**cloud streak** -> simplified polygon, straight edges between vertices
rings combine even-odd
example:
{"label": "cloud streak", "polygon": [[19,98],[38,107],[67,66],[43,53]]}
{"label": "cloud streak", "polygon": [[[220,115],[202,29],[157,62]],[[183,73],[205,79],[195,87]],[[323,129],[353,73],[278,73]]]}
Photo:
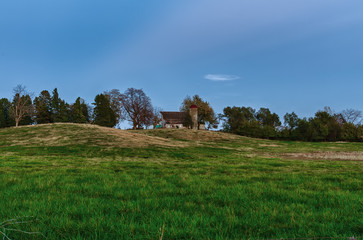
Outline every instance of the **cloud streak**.
{"label": "cloud streak", "polygon": [[205,79],[213,81],[230,81],[240,79],[240,77],[235,75],[216,74],[208,74],[204,76]]}

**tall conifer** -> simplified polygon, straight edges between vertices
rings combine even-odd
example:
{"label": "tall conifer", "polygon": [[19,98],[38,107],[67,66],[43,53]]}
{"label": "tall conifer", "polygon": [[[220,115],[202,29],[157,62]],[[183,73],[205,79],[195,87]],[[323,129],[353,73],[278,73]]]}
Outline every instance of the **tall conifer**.
{"label": "tall conifer", "polygon": [[117,121],[115,112],[111,109],[110,102],[108,98],[103,94],[100,94],[95,97],[95,103],[92,103],[95,105],[94,112],[94,123],[101,126],[112,127],[116,126],[116,121]]}
{"label": "tall conifer", "polygon": [[49,92],[47,90],[43,90],[40,94],[38,98],[37,96],[34,100],[35,112],[35,119],[38,124],[46,123],[50,123],[53,122],[52,115],[51,97]]}

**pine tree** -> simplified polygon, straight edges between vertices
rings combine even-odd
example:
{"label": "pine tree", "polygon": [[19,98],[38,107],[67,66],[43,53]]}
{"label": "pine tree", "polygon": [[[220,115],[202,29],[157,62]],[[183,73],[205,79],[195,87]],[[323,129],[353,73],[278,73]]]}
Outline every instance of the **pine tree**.
{"label": "pine tree", "polygon": [[3,99],[0,99],[0,128],[9,127],[15,125],[15,121],[14,120],[11,116],[10,112],[11,106],[11,104],[9,100],[5,98],[1,98]]}
{"label": "pine tree", "polygon": [[72,104],[71,110],[72,122],[77,123],[84,123],[88,122],[88,112],[86,116],[85,115],[84,106],[85,104],[83,100],[79,97],[78,97],[73,105]]}
{"label": "pine tree", "polygon": [[60,98],[58,93],[57,88],[55,88],[52,93],[51,103],[52,113],[52,122],[69,122],[71,121],[70,117],[71,113],[70,114],[69,104],[68,104],[63,100]]}
{"label": "pine tree", "polygon": [[95,97],[95,103],[92,103],[95,105],[94,112],[94,123],[101,126],[112,127],[116,126],[116,121],[117,121],[115,112],[111,109],[110,102],[108,98],[103,94],[100,94]]}
{"label": "pine tree", "polygon": [[48,91],[47,90],[43,90],[39,96],[34,99],[35,111],[35,119],[38,124],[46,123],[50,123],[53,122],[52,115],[51,97]]}
{"label": "pine tree", "polygon": [[59,95],[57,89],[58,88],[55,88],[52,93],[51,103],[52,113],[52,122],[59,122],[61,121],[60,110],[61,98],[60,100]]}

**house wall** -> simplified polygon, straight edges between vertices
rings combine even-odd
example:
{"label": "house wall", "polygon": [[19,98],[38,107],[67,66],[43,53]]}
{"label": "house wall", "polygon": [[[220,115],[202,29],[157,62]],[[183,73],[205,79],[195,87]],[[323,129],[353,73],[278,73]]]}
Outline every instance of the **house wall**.
{"label": "house wall", "polygon": [[177,128],[181,129],[186,128],[182,125],[184,124],[165,124],[164,127],[167,128]]}

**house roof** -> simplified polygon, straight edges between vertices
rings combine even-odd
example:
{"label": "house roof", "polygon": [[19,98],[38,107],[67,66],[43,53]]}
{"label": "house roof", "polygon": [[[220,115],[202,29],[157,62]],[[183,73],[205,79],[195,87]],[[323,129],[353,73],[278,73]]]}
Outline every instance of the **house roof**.
{"label": "house roof", "polygon": [[187,114],[186,112],[167,112],[161,111],[163,112],[160,112],[164,121],[168,124],[182,124],[184,121]]}

